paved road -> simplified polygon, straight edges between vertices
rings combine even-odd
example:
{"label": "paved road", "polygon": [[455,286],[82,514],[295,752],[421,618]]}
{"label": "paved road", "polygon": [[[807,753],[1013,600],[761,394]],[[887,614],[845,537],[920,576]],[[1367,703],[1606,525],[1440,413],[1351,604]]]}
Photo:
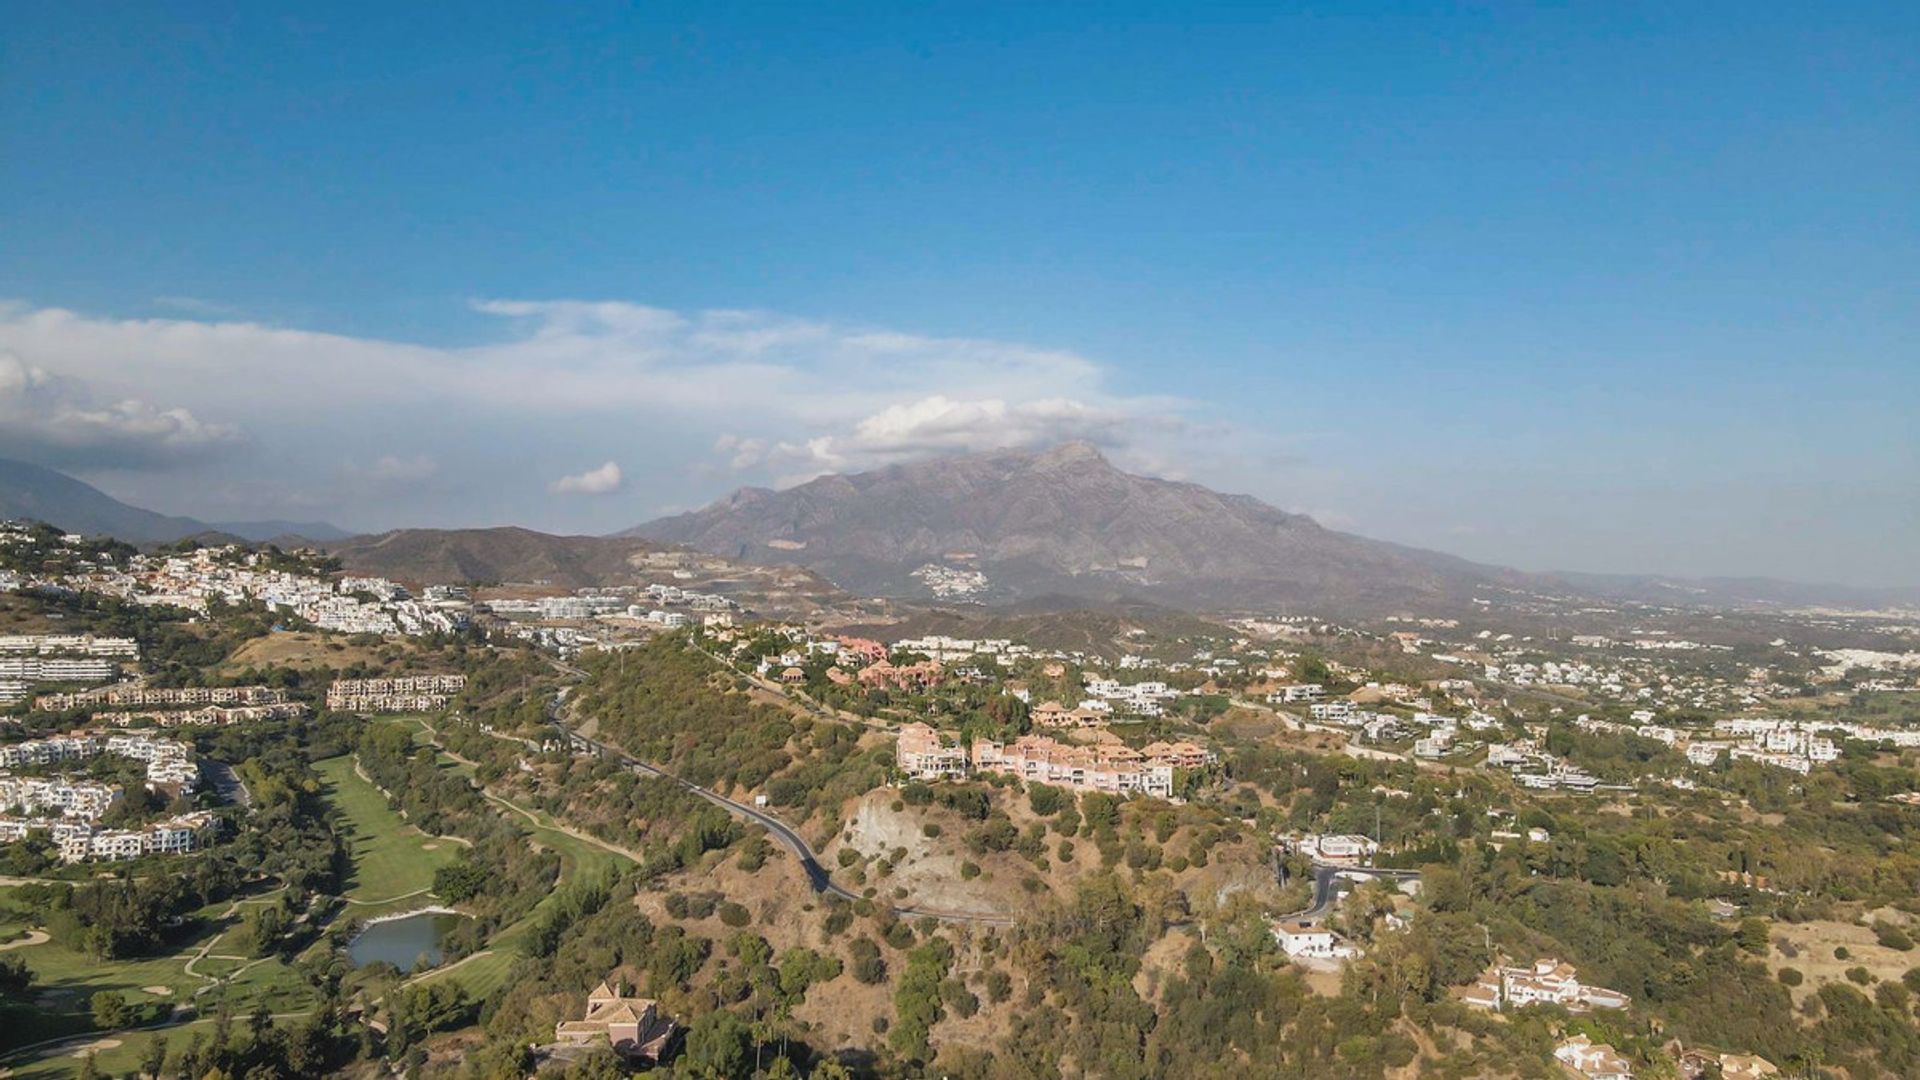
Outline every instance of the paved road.
{"label": "paved road", "polygon": [[212,779],[212,785],[218,794],[232,804],[250,811],[252,807],[252,795],[230,764],[217,761],[208,761],[207,766]]}
{"label": "paved road", "polygon": [[1330,914],[1343,894],[1338,887],[1343,873],[1362,874],[1379,879],[1396,882],[1420,880],[1421,872],[1417,870],[1368,867],[1315,862],[1313,873],[1313,902],[1309,908],[1284,916],[1285,919],[1315,924]]}
{"label": "paved road", "polygon": [[[566,725],[561,714],[564,692],[556,696],[549,708],[549,720],[573,745],[591,747],[597,754],[614,758],[633,771],[668,780],[738,816],[762,826],[798,859],[814,891],[852,901],[864,899],[863,895],[835,883],[810,846],[797,832],[773,816],[753,806],[738,802],[673,775],[618,748],[579,734]],[[1014,916],[942,911],[896,904],[891,910],[902,918],[931,917],[941,921],[993,926],[1010,926],[1016,921]]]}

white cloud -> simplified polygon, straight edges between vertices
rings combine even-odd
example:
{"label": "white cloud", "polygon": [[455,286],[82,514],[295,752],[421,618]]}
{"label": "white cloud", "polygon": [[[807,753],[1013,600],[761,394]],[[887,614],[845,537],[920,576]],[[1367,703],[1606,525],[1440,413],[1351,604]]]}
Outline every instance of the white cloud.
{"label": "white cloud", "polygon": [[1070,398],[1051,398],[1020,403],[997,398],[961,400],[938,394],[916,400],[890,405],[851,424],[848,430],[805,440],[768,445],[762,440],[725,436],[715,448],[730,455],[733,468],[744,469],[770,464],[803,470],[788,479],[805,479],[820,473],[864,469],[899,461],[934,455],[1044,446],[1076,438],[1111,447],[1124,447],[1142,431],[1177,431],[1182,425],[1176,418],[1130,413],[1123,404],[1094,405]]}
{"label": "white cloud", "polygon": [[12,352],[0,352],[0,451],[57,466],[138,469],[164,467],[217,452],[243,441],[238,427],[206,422],[185,408],[161,408],[134,396],[101,402],[83,381],[28,364]]}
{"label": "white cloud", "polygon": [[619,491],[624,486],[624,477],[618,464],[611,460],[598,467],[578,474],[564,476],[556,480],[548,487],[555,494],[604,495]]}
{"label": "white cloud", "polygon": [[[934,336],[737,309],[678,311],[619,301],[481,299],[469,306],[495,337],[478,345],[434,346],[213,318],[129,319],[94,317],[62,309],[0,304],[0,345],[38,368],[84,382],[112,401],[188,400],[173,417],[189,442],[195,417],[244,418],[268,451],[228,471],[308,470],[313,445],[359,446],[397,429],[410,432],[409,452],[430,451],[437,490],[478,492],[486,514],[505,518],[541,513],[540,504],[516,502],[505,481],[532,492],[571,463],[542,456],[542,446],[560,442],[615,461],[639,455],[674,468],[671,492],[659,469],[650,470],[649,495],[687,500],[720,493],[694,484],[786,482],[945,452],[1041,445],[1072,437],[1094,440],[1124,465],[1148,469],[1210,455],[1251,461],[1245,442],[1264,437],[1206,427],[1204,411],[1186,399],[1116,392],[1103,365],[1068,350],[980,338]],[[424,490],[421,461],[400,455],[353,470],[342,500],[373,500],[409,479]],[[316,489],[349,476],[333,465],[334,475],[306,475],[302,481]]]}
{"label": "white cloud", "polygon": [[508,337],[490,345],[444,348],[231,321],[93,318],[62,309],[0,306],[0,349],[9,349],[45,369],[148,393],[192,387],[198,407],[243,410],[309,410],[318,405],[445,402],[544,412],[612,411],[637,408],[749,415],[833,426],[896,404],[962,388],[1011,401],[1073,396],[1098,404],[1102,371],[1094,362],[1070,352],[978,339],[929,337],[732,310],[679,313],[619,302],[489,300],[474,302],[474,311],[510,320]]}

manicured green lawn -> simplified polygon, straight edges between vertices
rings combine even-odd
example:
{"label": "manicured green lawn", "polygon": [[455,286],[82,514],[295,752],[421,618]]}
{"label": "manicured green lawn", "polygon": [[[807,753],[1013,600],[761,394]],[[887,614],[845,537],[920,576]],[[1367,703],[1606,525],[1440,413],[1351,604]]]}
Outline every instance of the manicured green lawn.
{"label": "manicured green lawn", "polygon": [[[100,1076],[127,1076],[138,1068],[150,1041],[157,1036],[166,1040],[171,1052],[179,1051],[197,1034],[204,1038],[211,1033],[214,1022],[211,1016],[155,1032],[139,1031],[97,1036],[99,1047],[95,1053],[95,1065]],[[82,1063],[83,1047],[70,1047],[36,1061],[14,1065],[11,1075],[16,1080],[70,1080],[77,1075]],[[299,1023],[297,1018],[285,1017],[276,1020],[276,1024],[285,1026]]]}
{"label": "manicured green lawn", "polygon": [[[458,844],[426,835],[399,818],[378,790],[355,773],[351,756],[342,756],[315,763],[324,781],[326,797],[340,810],[347,823],[352,862],[344,895],[359,904],[382,903],[430,889],[434,871],[458,858]],[[354,909],[356,918],[369,913]]]}
{"label": "manicured green lawn", "polygon": [[[34,995],[42,1010],[49,1014],[86,1013],[91,994],[103,990],[121,991],[132,1005],[183,1000],[213,980],[187,975],[183,966],[206,943],[219,937],[224,927],[210,920],[195,931],[173,942],[169,951],[154,956],[103,962],[52,941],[11,950],[11,955],[21,958],[34,973]],[[15,1045],[33,1040],[18,1032],[6,1032],[3,1041]],[[148,993],[147,987],[166,988],[170,994]]]}
{"label": "manicured green lawn", "polygon": [[[183,1048],[195,1030],[204,1033],[211,1030],[213,1022],[209,1019],[156,1032],[138,1032],[99,1036],[101,1048],[95,1052],[96,1070],[103,1076],[123,1075],[137,1068],[149,1042],[156,1033],[167,1039],[170,1047]],[[11,1076],[21,1080],[68,1080],[77,1075],[85,1050],[70,1048],[30,1063],[15,1066]]]}
{"label": "manicured green lawn", "polygon": [[[166,1019],[175,1003],[192,1003],[200,1016],[210,1016],[223,1000],[243,1016],[264,1001],[275,1012],[302,1012],[312,1007],[315,995],[291,967],[278,958],[253,963],[206,959],[194,966],[201,977],[185,973],[185,965],[207,942],[217,942],[227,927],[214,922],[175,943],[171,952],[149,957],[100,962],[52,941],[15,950],[34,972],[37,1009],[11,1020],[12,1029],[4,1033],[5,1043],[18,1046],[57,1036],[86,1034],[91,1025],[90,997],[101,990],[119,991],[129,1003],[153,1019]],[[63,1078],[75,1074],[81,1061],[70,1048],[56,1053],[28,1053],[17,1058],[0,1055],[16,1077]],[[121,1044],[101,1049],[97,1063],[104,1074],[130,1072],[150,1035],[123,1033],[93,1033],[92,1038]],[[230,983],[216,986],[217,976],[236,975]],[[186,1038],[183,1029],[170,1029],[169,1038]]]}
{"label": "manicured green lawn", "polygon": [[454,966],[428,971],[417,980],[422,984],[444,981],[458,983],[474,998],[483,999],[505,984],[514,965],[524,955],[518,946],[503,939],[514,929],[510,927],[507,932],[490,944],[488,952]]}

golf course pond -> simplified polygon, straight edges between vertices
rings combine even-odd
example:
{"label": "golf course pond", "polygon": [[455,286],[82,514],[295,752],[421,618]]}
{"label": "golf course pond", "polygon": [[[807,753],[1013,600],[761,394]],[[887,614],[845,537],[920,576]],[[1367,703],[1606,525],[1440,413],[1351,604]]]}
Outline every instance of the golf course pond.
{"label": "golf course pond", "polygon": [[446,910],[422,910],[414,912],[372,920],[348,943],[348,957],[357,967],[382,962],[391,964],[404,974],[419,968],[439,965],[444,957],[442,943],[450,932],[470,917]]}

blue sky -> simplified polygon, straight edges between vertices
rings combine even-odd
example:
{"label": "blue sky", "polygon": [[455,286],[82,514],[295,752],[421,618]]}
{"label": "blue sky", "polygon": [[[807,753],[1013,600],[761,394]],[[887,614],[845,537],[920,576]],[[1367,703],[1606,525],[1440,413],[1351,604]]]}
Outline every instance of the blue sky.
{"label": "blue sky", "polygon": [[135,502],[210,517],[325,517],[350,527],[502,523],[599,532],[700,503],[742,483],[779,483],[931,453],[1090,436],[1128,466],[1255,494],[1344,528],[1517,566],[1920,583],[1920,23],[1914,5],[1577,5],[1573,6],[833,5],[463,6],[461,16],[360,7],[6,5],[0,83],[0,451],[68,468]]}

